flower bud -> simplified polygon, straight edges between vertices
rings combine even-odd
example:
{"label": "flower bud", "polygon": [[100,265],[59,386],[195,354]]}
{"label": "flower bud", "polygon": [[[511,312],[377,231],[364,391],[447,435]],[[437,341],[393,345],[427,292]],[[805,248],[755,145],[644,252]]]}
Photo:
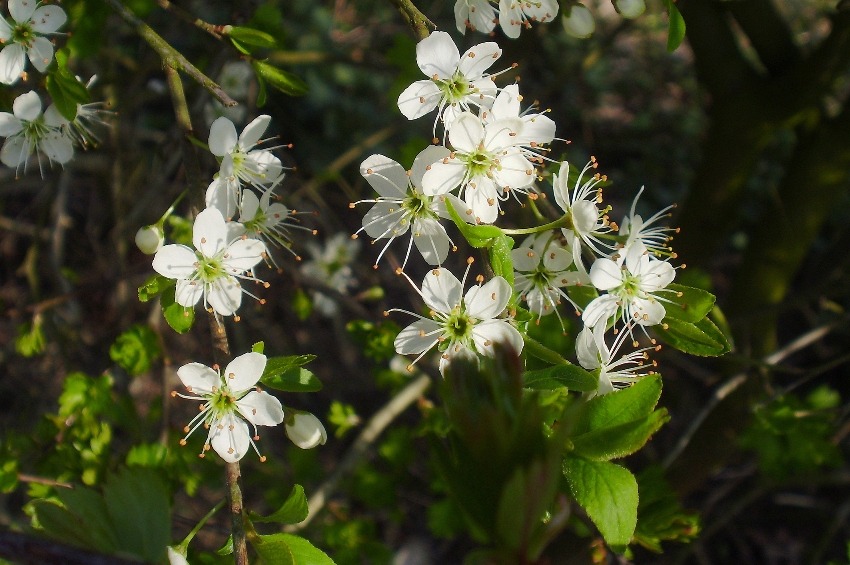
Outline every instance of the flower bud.
{"label": "flower bud", "polygon": [[169,565],[189,565],[185,555],[185,548],[180,547],[168,546],[167,549],[167,557],[169,561]]}
{"label": "flower bud", "polygon": [[287,435],[294,444],[303,449],[309,449],[325,443],[327,438],[327,434],[323,425],[317,417],[310,413],[306,412],[294,412],[294,415],[286,420],[285,427]]}
{"label": "flower bud", "polygon": [[135,242],[138,248],[144,253],[150,255],[155,254],[162,246],[164,242],[164,233],[162,229],[159,225],[153,224],[140,228],[135,235]]}
{"label": "flower bud", "polygon": [[575,4],[563,12],[562,19],[562,23],[565,30],[568,34],[578,38],[586,38],[591,36],[595,28],[595,22],[591,13],[583,4]]}
{"label": "flower bud", "polygon": [[613,0],[616,11],[620,13],[622,17],[630,19],[638,17],[644,12],[646,7],[644,0]]}

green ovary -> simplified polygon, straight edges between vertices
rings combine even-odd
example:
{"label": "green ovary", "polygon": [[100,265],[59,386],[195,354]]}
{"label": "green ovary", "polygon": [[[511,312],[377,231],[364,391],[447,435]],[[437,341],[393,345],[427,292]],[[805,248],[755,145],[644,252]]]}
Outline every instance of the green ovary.
{"label": "green ovary", "polygon": [[209,283],[226,275],[226,274],[220,259],[216,257],[209,258],[205,257],[199,257],[197,270],[200,279],[206,283]]}
{"label": "green ovary", "polygon": [[482,148],[479,148],[474,152],[467,155],[464,158],[468,172],[470,177],[485,175],[490,171],[494,164],[493,156]]}
{"label": "green ovary", "polygon": [[460,101],[470,93],[470,88],[466,78],[460,72],[456,72],[452,79],[435,81],[449,103],[454,103]]}
{"label": "green ovary", "polygon": [[27,48],[30,48],[32,42],[35,37],[30,26],[26,25],[18,25],[12,31],[12,42],[23,45]]}
{"label": "green ovary", "polygon": [[444,335],[447,342],[452,343],[458,342],[466,344],[471,338],[473,329],[475,322],[465,311],[458,307],[455,307],[444,323]]}

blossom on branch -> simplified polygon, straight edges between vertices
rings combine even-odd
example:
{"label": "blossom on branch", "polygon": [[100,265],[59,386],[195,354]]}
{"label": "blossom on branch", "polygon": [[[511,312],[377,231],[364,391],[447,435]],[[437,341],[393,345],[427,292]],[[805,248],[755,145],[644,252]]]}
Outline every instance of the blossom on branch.
{"label": "blossom on branch", "polygon": [[[179,442],[184,446],[188,438],[195,430],[202,426],[209,430],[200,456],[204,457],[206,451],[212,448],[227,462],[235,462],[241,459],[251,446],[259,454],[255,443],[259,438],[257,426],[272,426],[280,424],[284,418],[284,413],[280,400],[256,387],[266,366],[267,358],[259,353],[251,352],[236,357],[226,367],[223,373],[200,363],[189,363],[179,368],[177,373],[189,394],[172,392],[172,396],[201,401],[200,411],[184,429],[186,436]],[[253,434],[249,429],[249,423],[253,428]],[[265,456],[260,456],[261,461],[265,461]]]}
{"label": "blossom on branch", "polygon": [[27,57],[39,72],[43,73],[52,61],[54,54],[53,43],[45,36],[56,34],[57,30],[66,22],[67,16],[63,9],[56,5],[40,5],[36,0],[9,0],[8,7],[11,16],[10,21],[0,16],[0,42],[5,45],[0,53],[0,82],[10,85],[18,81],[25,68]]}
{"label": "blossom on branch", "polygon": [[51,163],[66,164],[73,156],[73,144],[64,131],[69,122],[58,111],[53,104],[42,114],[42,103],[38,94],[33,90],[17,97],[13,103],[13,113],[0,112],[0,136],[7,137],[0,152],[0,160],[3,164],[16,169],[16,173],[26,169],[30,156],[35,153],[42,176],[44,175],[40,155],[45,154]]}

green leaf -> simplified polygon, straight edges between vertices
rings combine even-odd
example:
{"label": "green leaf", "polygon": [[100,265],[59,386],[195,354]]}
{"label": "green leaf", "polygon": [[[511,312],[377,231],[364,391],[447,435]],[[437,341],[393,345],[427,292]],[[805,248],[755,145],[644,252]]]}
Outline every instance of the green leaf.
{"label": "green leaf", "polygon": [[343,437],[346,432],[360,424],[361,420],[353,406],[335,400],[332,403],[328,415],[328,422],[335,427],[334,433],[335,437],[339,438]]}
{"label": "green leaf", "polygon": [[501,276],[507,280],[512,288],[514,284],[514,272],[512,260],[511,251],[514,245],[514,240],[509,236],[502,234],[494,239],[489,249],[489,258],[492,269],[495,275]]}
{"label": "green leaf", "polygon": [[675,297],[665,296],[670,302],[666,301],[662,302],[666,312],[665,321],[670,318],[674,318],[687,322],[696,323],[705,318],[712,309],[716,299],[714,295],[701,289],[696,288],[673,283],[666,288],[677,293]]}
{"label": "green leaf", "polygon": [[277,39],[270,34],[253,28],[241,26],[230,26],[228,35],[231,39],[236,41],[243,45],[268,49],[273,49],[278,47]]}
{"label": "green leaf", "polygon": [[28,358],[40,354],[45,350],[46,344],[46,338],[42,329],[43,323],[42,316],[36,315],[33,320],[32,324],[25,323],[18,327],[18,334],[15,340],[15,351],[20,355]]}
{"label": "green leaf", "polygon": [[261,353],[261,355],[264,351],[264,342],[260,341],[260,342],[255,343],[252,345],[251,352]]}
{"label": "green leaf", "polygon": [[587,513],[609,545],[624,546],[629,543],[634,533],[637,521],[638,491],[636,479],[627,469],[606,461],[597,462],[574,456],[568,456],[563,463],[563,472],[568,482],[571,493],[577,502]]}
{"label": "green leaf", "polygon": [[264,107],[267,101],[267,91],[266,82],[261,76],[257,75],[258,89],[258,93],[256,103],[257,107],[260,108]]}
{"label": "green leaf", "polygon": [[526,467],[518,467],[507,481],[502,490],[496,517],[496,530],[501,548],[507,547],[516,552],[527,551],[531,541],[543,525],[543,516],[549,508],[556,493],[559,480],[556,459],[535,459]]}
{"label": "green leaf", "polygon": [[104,488],[104,498],[113,527],[117,534],[121,550],[138,556],[149,562],[160,562],[164,559],[166,546],[170,543],[171,529],[169,495],[164,483],[152,469],[139,467],[123,469],[119,474],[109,477]]}
{"label": "green leaf", "polygon": [[234,548],[233,534],[230,534],[224,545],[220,548],[215,551],[216,555],[224,556],[233,554]]}
{"label": "green leaf", "polygon": [[495,239],[506,236],[501,229],[493,225],[472,225],[463,220],[459,214],[454,208],[448,198],[445,202],[449,214],[461,233],[470,245],[475,248],[487,248],[493,245]]}
{"label": "green leaf", "polygon": [[308,85],[299,77],[289,72],[269,64],[263,61],[253,60],[252,65],[257,75],[269,83],[268,84],[280,91],[291,96],[301,96],[307,93],[308,89]]}
{"label": "green leaf", "polygon": [[137,376],[150,370],[154,361],[160,357],[161,353],[156,334],[149,327],[136,324],[120,334],[110,348],[110,358],[132,376]]}
{"label": "green leaf", "polygon": [[55,56],[57,63],[56,67],[46,76],[46,88],[54,104],[61,115],[69,121],[73,121],[76,117],[78,105],[90,102],[89,94],[84,84],[67,68],[68,60],[68,53],[66,49],[59,49]]}
{"label": "green leaf", "polygon": [[668,25],[668,33],[667,48],[668,52],[675,51],[683,41],[686,31],[686,27],[684,19],[675,5],[674,0],[664,0],[668,13],[669,24]]}
{"label": "green leaf", "polygon": [[175,302],[174,294],[175,288],[170,287],[161,294],[161,305],[162,311],[168,325],[178,333],[181,334],[188,332],[191,328],[194,322],[195,316],[194,309],[185,307]]}
{"label": "green leaf", "polygon": [[308,370],[301,367],[315,359],[316,355],[301,355],[299,356],[273,357],[268,359],[263,375],[259,381],[270,388],[287,392],[316,392],[322,389],[322,384],[314,374]]}
{"label": "green leaf", "polygon": [[650,550],[658,553],[662,552],[661,542],[668,540],[682,542],[687,542],[694,539],[700,531],[699,515],[695,512],[687,511],[682,508],[674,492],[666,480],[660,467],[653,466],[640,473],[637,478],[639,494],[638,520],[634,538],[636,542]]}
{"label": "green leaf", "polygon": [[283,533],[268,535],[256,535],[248,538],[264,565],[333,565],[334,563],[324,552],[314,546],[305,539],[294,535]]}
{"label": "green leaf", "polygon": [[[57,490],[57,495],[67,512],[71,515],[69,527],[82,530],[79,537],[88,539],[87,546],[109,554],[113,553],[120,547],[120,543],[107,510],[103,497],[92,489],[82,488],[62,489]],[[43,527],[53,534],[58,532],[43,522]]]}
{"label": "green leaf", "polygon": [[570,390],[587,392],[596,390],[598,385],[598,376],[576,365],[567,363],[568,364],[559,364],[543,369],[525,372],[523,379],[525,388],[536,390],[553,390],[565,387]]}
{"label": "green leaf", "polygon": [[574,451],[584,458],[596,461],[606,461],[612,459],[621,458],[636,452],[642,448],[654,433],[660,429],[671,418],[665,409],[660,409],[643,418],[627,423],[595,430],[570,438]]}
{"label": "green leaf", "polygon": [[140,302],[147,302],[158,295],[163,292],[169,287],[174,287],[177,282],[173,279],[169,279],[159,274],[155,274],[146,281],[142,286],[138,288],[138,295]]}
{"label": "green leaf", "polygon": [[295,484],[293,488],[283,505],[277,511],[270,515],[264,517],[251,512],[251,520],[255,522],[273,522],[286,525],[299,523],[305,520],[308,515],[308,509],[306,496],[302,485]]}
{"label": "green leaf", "polygon": [[665,318],[663,324],[653,327],[660,339],[669,345],[683,352],[701,356],[717,356],[725,354],[731,350],[731,345],[723,334],[709,318],[704,318],[695,324],[672,318]]}
{"label": "green leaf", "polygon": [[647,416],[652,412],[660,397],[662,385],[660,375],[652,374],[644,377],[637,381],[633,386],[593,398],[587,402],[576,423],[575,428],[571,437],[577,437],[588,432],[631,423]]}

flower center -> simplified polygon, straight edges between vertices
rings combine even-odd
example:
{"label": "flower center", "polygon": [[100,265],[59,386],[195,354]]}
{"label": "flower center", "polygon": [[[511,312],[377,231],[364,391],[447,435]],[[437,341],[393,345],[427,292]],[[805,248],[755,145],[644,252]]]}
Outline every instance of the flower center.
{"label": "flower center", "polygon": [[25,138],[30,140],[37,141],[43,138],[51,129],[45,124],[43,115],[39,115],[37,118],[31,121],[22,121],[23,129],[22,131]]}
{"label": "flower center", "polygon": [[475,320],[469,316],[465,310],[460,306],[456,306],[444,321],[443,326],[445,342],[447,347],[456,342],[467,344],[471,338],[472,334],[472,330],[475,324]]}
{"label": "flower center", "polygon": [[401,204],[402,208],[406,210],[411,217],[432,216],[436,215],[430,211],[431,197],[421,194],[417,192],[413,192],[413,194],[403,200]]}
{"label": "flower center", "polygon": [[199,252],[197,253],[198,263],[197,272],[200,279],[205,283],[210,283],[222,277],[227,276],[221,260],[220,256],[210,257],[205,257]]}
{"label": "flower center", "polygon": [[491,169],[497,165],[493,155],[480,145],[476,150],[460,157],[465,163],[470,177],[482,176],[488,174]]}
{"label": "flower center", "polygon": [[20,44],[27,48],[32,47],[32,42],[36,36],[31,27],[28,23],[24,23],[18,25],[13,28],[11,38],[13,43]]}
{"label": "flower center", "polygon": [[434,81],[442,92],[446,100],[450,103],[455,103],[460,101],[466,97],[470,92],[470,86],[468,80],[460,71],[456,71],[452,78],[447,80],[440,80]]}

